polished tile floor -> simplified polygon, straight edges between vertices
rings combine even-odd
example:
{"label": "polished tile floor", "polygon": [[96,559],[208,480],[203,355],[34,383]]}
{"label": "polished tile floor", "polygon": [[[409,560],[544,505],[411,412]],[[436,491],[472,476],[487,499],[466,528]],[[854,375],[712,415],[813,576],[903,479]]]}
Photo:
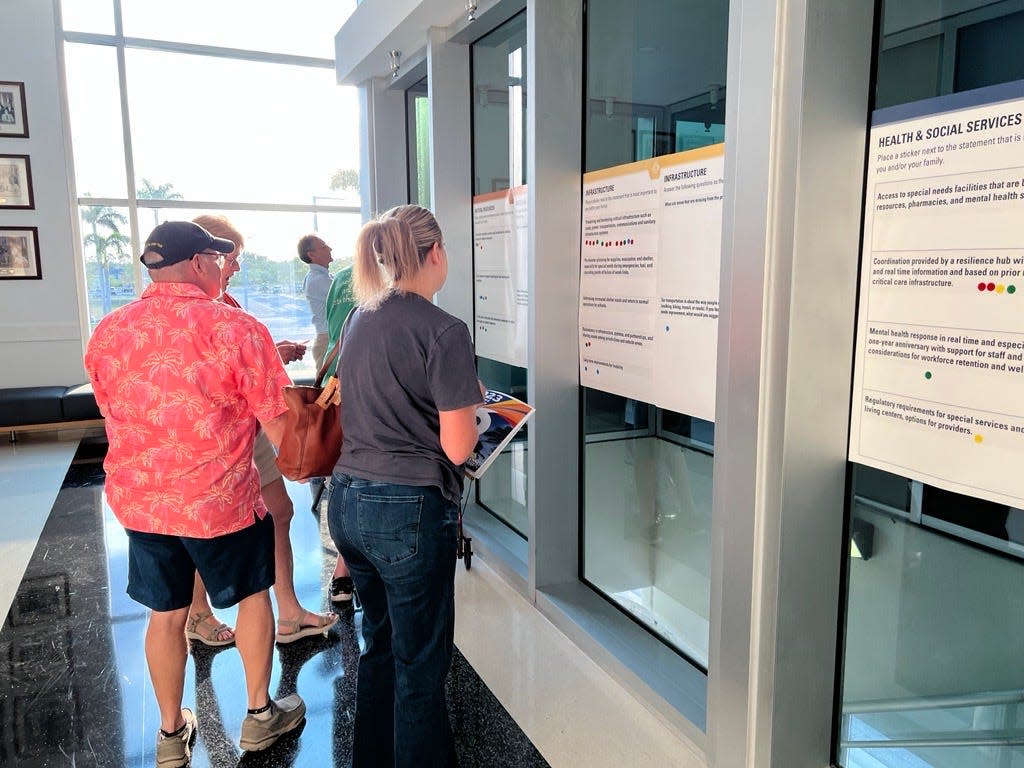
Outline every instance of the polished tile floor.
{"label": "polished tile floor", "polygon": [[[126,536],[102,500],[101,446],[83,444],[73,462],[74,443],[31,443],[0,449],[0,598],[0,611],[10,607],[0,635],[0,764],[12,768],[62,766],[153,766],[157,716],[142,649],[146,613],[126,595]],[[448,682],[449,705],[461,766],[676,766],[697,768],[704,764],[688,743],[643,708],[477,558],[470,572],[458,569],[456,656]],[[200,731],[192,766],[348,766],[361,613],[348,611],[327,638],[312,639],[276,649],[271,691],[278,696],[297,690],[308,703],[305,729],[264,753],[242,755],[237,743],[244,707],[241,664],[236,650],[195,650],[188,666],[185,701],[197,710]],[[329,577],[334,555],[325,531],[310,512],[307,486],[288,484],[297,513],[292,532],[297,592],[307,607],[326,607],[322,586]],[[232,624],[233,610],[218,614]]]}

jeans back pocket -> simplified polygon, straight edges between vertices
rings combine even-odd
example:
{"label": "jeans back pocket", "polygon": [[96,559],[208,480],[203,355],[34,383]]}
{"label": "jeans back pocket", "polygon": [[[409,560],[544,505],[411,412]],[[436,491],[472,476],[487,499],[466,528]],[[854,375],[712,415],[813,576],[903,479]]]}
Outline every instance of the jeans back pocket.
{"label": "jeans back pocket", "polygon": [[367,556],[387,564],[394,564],[417,555],[421,513],[424,499],[423,495],[399,495],[392,496],[369,493],[359,493],[357,500],[357,515],[359,531],[364,551]]}

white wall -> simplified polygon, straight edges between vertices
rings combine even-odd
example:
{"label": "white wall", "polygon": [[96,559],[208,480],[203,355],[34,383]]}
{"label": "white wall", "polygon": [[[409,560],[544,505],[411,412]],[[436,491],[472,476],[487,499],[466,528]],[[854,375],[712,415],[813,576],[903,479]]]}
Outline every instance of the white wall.
{"label": "white wall", "polygon": [[82,360],[83,348],[71,216],[71,196],[58,70],[58,46],[53,5],[46,0],[3,0],[4,45],[0,47],[0,74],[4,80],[25,82],[29,139],[0,138],[0,154],[29,154],[35,198],[35,210],[0,210],[0,226],[38,226],[43,280],[0,280],[0,387],[76,384],[86,381]]}

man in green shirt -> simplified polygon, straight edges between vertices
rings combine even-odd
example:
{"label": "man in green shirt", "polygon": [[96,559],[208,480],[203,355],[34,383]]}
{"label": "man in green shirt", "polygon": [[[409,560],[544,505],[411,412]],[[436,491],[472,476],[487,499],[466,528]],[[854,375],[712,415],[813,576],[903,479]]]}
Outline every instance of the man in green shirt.
{"label": "man in green shirt", "polygon": [[[344,323],[355,302],[351,290],[352,265],[350,264],[338,270],[333,280],[326,301],[326,310],[328,330],[328,354],[339,341]],[[327,372],[327,376],[336,373],[337,369],[338,358],[337,357],[331,367]]]}
{"label": "man in green shirt", "polygon": [[[345,321],[354,305],[351,289],[352,264],[341,267],[334,277],[326,301],[326,315],[328,330],[327,355],[338,344]],[[344,603],[352,600],[353,587],[351,578],[343,558],[339,555],[332,578],[330,589],[330,597],[332,604]],[[320,503],[325,478],[316,478],[311,481],[311,489],[315,500],[312,509],[319,522],[320,514]],[[341,350],[325,374],[325,378],[336,373]]]}

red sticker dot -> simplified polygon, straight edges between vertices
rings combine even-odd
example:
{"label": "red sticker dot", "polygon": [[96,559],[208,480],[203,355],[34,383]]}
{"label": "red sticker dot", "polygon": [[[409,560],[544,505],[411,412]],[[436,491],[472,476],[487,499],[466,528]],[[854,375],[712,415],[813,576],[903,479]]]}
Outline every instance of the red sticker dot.
{"label": "red sticker dot", "polygon": [[984,282],[980,282],[977,287],[979,291],[985,291],[986,289],[986,285]]}
{"label": "red sticker dot", "polygon": [[995,289],[995,284],[991,282],[989,283],[988,283],[986,287],[987,291],[994,291]]}

